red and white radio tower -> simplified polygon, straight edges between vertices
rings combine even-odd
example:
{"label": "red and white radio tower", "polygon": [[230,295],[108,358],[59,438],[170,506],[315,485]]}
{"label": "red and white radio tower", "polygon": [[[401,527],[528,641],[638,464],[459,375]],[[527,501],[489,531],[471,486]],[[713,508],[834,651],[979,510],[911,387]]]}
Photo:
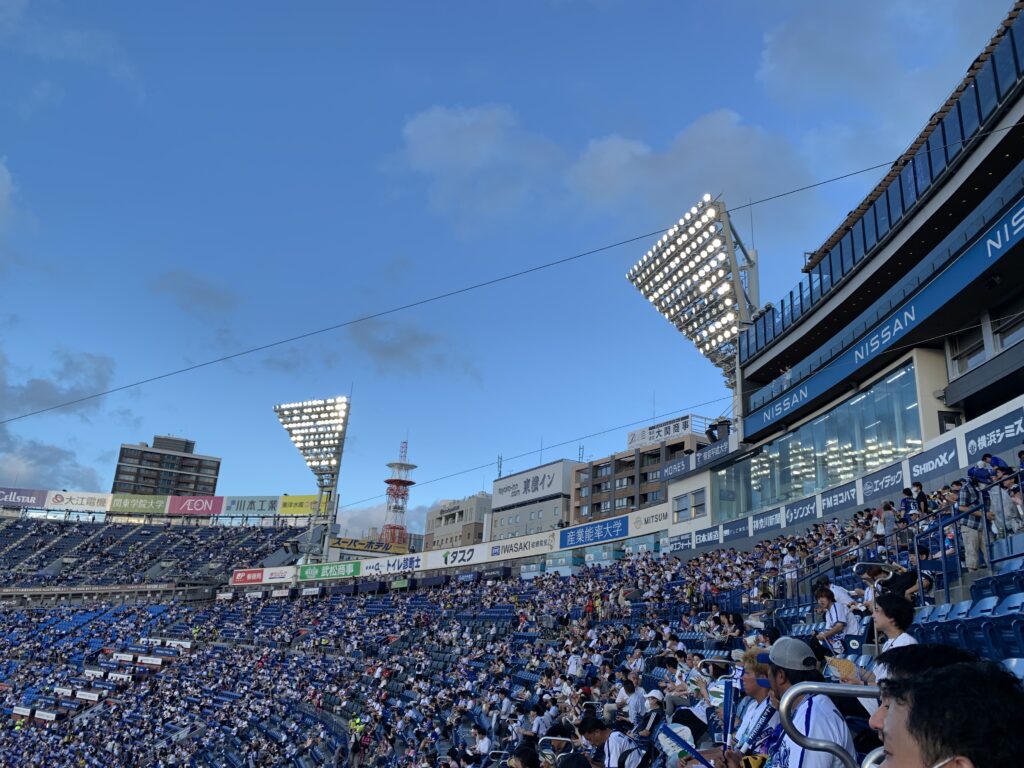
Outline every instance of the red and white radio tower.
{"label": "red and white radio tower", "polygon": [[413,464],[407,462],[408,441],[402,441],[400,449],[400,456],[398,461],[392,462],[387,465],[392,471],[391,477],[386,480],[387,488],[387,503],[385,523],[382,529],[380,540],[384,543],[403,545],[408,545],[408,537],[405,518],[409,493],[409,488],[416,483],[409,478],[409,472],[417,467]]}

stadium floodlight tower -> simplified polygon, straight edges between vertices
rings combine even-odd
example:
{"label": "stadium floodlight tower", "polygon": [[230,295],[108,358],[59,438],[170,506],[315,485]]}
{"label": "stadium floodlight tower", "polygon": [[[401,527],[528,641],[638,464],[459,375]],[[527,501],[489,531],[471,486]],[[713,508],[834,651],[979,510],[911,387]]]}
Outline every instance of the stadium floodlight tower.
{"label": "stadium floodlight tower", "polygon": [[692,341],[704,357],[721,369],[727,386],[735,392],[739,332],[742,325],[749,324],[758,304],[758,282],[756,253],[745,248],[732,225],[723,200],[707,194],[685,213],[628,272],[627,277],[663,316]]}
{"label": "stadium floodlight tower", "polygon": [[344,396],[290,403],[273,406],[280,421],[316,478],[318,488],[317,507],[310,519],[310,538],[315,518],[323,517],[324,535],[322,558],[326,562],[329,549],[330,529],[333,515],[336,511],[338,480],[350,410],[350,399]]}

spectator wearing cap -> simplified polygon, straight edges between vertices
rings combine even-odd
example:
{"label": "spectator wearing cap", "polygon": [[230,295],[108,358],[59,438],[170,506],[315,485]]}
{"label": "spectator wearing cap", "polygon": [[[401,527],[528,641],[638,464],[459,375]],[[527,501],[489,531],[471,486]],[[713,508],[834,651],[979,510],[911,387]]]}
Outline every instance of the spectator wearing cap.
{"label": "spectator wearing cap", "polygon": [[1008,465],[1006,461],[1001,458],[990,453],[985,453],[982,457],[982,461],[986,466],[992,470],[999,467],[1008,469]]}
{"label": "spectator wearing cap", "polygon": [[991,487],[990,495],[994,520],[1003,536],[1018,532],[1023,528],[1020,510],[1014,502],[1010,492],[1014,484],[1014,474],[1006,466],[997,466],[994,470],[994,477],[996,484]]}
{"label": "spectator wearing cap", "polygon": [[[807,644],[795,638],[784,637],[776,641],[768,653],[759,655],[757,660],[767,663],[773,701],[778,703],[789,689],[800,683],[821,680],[815,655]],[[800,697],[793,712],[793,722],[802,733],[811,738],[827,741],[837,745],[853,758],[856,754],[852,736],[841,713],[826,696],[812,694]],[[765,744],[770,764],[774,768],[843,768],[843,762],[829,753],[808,751],[798,745],[778,725]],[[724,754],[729,768],[740,768],[742,755],[733,749]]]}
{"label": "spectator wearing cap", "polygon": [[951,485],[952,490],[956,492],[958,513],[968,513],[962,521],[961,534],[963,541],[966,567],[970,572],[975,572],[987,564],[983,547],[983,527],[987,520],[985,506],[977,482],[978,473],[977,468],[973,467],[968,471],[968,478],[955,480]]}
{"label": "spectator wearing cap", "polygon": [[653,735],[664,719],[664,694],[659,690],[655,689],[645,695],[646,710],[634,729],[635,736],[646,739]]}
{"label": "spectator wearing cap", "polygon": [[1019,679],[993,661],[957,664],[911,677],[888,681],[884,685],[890,703],[886,712],[883,729],[886,757],[883,765],[887,768],[998,768],[1017,764],[1024,752],[1024,689]]}

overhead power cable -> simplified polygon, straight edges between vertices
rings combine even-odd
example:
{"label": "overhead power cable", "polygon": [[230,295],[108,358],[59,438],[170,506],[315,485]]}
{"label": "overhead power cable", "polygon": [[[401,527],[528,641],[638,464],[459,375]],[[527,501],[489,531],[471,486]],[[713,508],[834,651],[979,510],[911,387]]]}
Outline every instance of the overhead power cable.
{"label": "overhead power cable", "polygon": [[[384,317],[451,298],[559,266],[645,239],[661,235],[669,227],[661,227],[654,231],[638,235],[510,273],[400,305],[285,338],[259,345],[107,389],[1,419],[0,426],[57,410],[66,408],[113,394],[192,372],[226,362],[293,343],[372,320]],[[742,204],[728,210],[729,214],[892,165],[897,159],[873,165]],[[978,136],[1006,131],[1022,123],[1015,124],[979,133]]]}

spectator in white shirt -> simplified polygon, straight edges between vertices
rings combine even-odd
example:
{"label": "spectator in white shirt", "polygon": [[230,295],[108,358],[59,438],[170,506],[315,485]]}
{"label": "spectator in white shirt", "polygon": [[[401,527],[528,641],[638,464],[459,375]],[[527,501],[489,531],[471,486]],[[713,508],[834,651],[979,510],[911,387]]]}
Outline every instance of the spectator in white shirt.
{"label": "spectator in white shirt", "polygon": [[849,621],[848,610],[836,601],[834,594],[830,589],[821,587],[815,591],[815,597],[821,610],[825,613],[825,629],[815,635],[816,639],[828,646],[834,655],[842,655],[844,651],[843,636],[846,627]]}
{"label": "spectator in white shirt", "polygon": [[[795,638],[783,637],[774,643],[769,652],[758,657],[759,661],[769,664],[769,676],[773,701],[779,701],[791,687],[801,682],[822,680],[815,655],[807,644]],[[793,720],[799,730],[807,736],[836,744],[854,759],[856,752],[851,733],[842,715],[825,695],[801,696],[793,713]],[[843,762],[829,753],[804,750],[778,727],[766,744],[770,765],[774,768],[843,768]],[[730,749],[725,756],[728,768],[740,768],[742,755]]]}

